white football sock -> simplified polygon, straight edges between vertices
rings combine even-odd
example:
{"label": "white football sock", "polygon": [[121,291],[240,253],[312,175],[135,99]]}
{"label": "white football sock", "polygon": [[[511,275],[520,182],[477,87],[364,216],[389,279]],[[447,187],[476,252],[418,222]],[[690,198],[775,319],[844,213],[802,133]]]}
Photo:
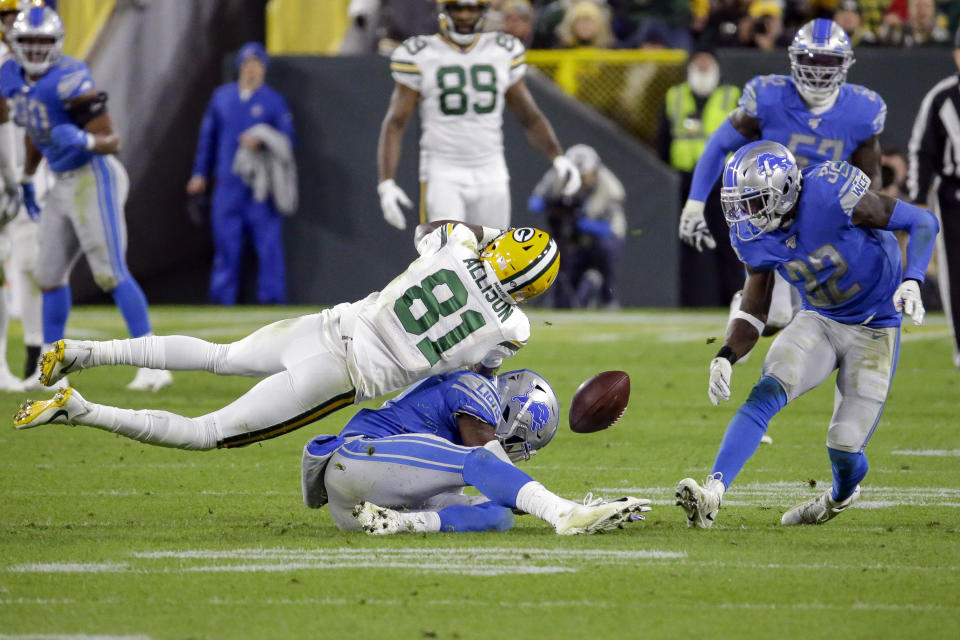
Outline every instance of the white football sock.
{"label": "white football sock", "polygon": [[429,511],[421,511],[419,512],[399,512],[400,516],[399,520],[403,528],[412,532],[439,532],[441,524],[440,516],[437,512]]}
{"label": "white football sock", "polygon": [[156,410],[131,410],[85,402],[89,411],[78,418],[78,423],[113,432],[141,442],[159,446],[191,450],[207,450],[215,448],[219,438],[214,418],[210,415],[192,419],[169,412]]}
{"label": "white football sock", "polygon": [[86,343],[92,346],[90,361],[84,367],[125,364],[143,368],[167,370],[188,370],[207,371],[219,374],[232,373],[225,370],[226,355],[230,346],[212,343],[197,338],[185,336],[159,336],[151,335],[138,338]]}
{"label": "white football sock", "polygon": [[556,524],[560,514],[567,512],[576,503],[556,495],[548,490],[540,483],[536,481],[531,481],[521,486],[516,499],[517,508],[539,518],[552,525]]}

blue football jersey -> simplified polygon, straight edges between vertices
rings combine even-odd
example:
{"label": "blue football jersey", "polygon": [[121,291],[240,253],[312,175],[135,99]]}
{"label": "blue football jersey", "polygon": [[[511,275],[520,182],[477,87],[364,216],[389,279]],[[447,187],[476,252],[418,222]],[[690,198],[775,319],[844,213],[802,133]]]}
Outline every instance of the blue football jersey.
{"label": "blue football jersey", "polygon": [[67,56],[62,56],[49,70],[34,83],[28,82],[22,68],[16,60],[11,57],[0,69],[0,93],[10,101],[12,117],[16,124],[26,129],[32,141],[47,160],[51,168],[57,172],[73,170],[89,162],[94,154],[86,149],[73,147],[65,148],[54,144],[50,134],[51,130],[58,125],[72,122],[67,110],[67,103],[77,97],[90,92],[95,88],[92,76],[84,62]]}
{"label": "blue football jersey", "polygon": [[438,436],[457,444],[463,444],[457,421],[457,414],[467,414],[493,426],[498,424],[502,415],[501,402],[496,387],[489,379],[472,372],[460,370],[450,373],[430,377],[412,386],[376,410],[363,409],[352,418],[341,432],[341,436],[346,437],[359,435],[376,438],[409,433],[426,433]]}
{"label": "blue football jersey", "polygon": [[762,234],[756,240],[744,241],[731,229],[731,242],[742,262],[758,270],[776,270],[802,294],[804,308],[813,310],[828,318],[847,324],[863,324],[875,328],[900,326],[900,315],[893,306],[893,295],[902,280],[902,264],[900,247],[892,231],[854,226],[851,217],[854,208],[869,188],[870,180],[862,171],[847,162],[826,162],[803,169],[796,219],[790,227]]}
{"label": "blue football jersey", "polygon": [[789,148],[796,158],[800,167],[831,161],[846,161],[857,147],[867,139],[883,131],[887,110],[885,103],[877,93],[859,85],[845,83],[840,89],[836,103],[827,111],[818,115],[811,112],[797,90],[791,77],[782,75],[768,75],[754,77],[744,88],[739,105],[746,113],[760,121],[761,139],[775,141]]}

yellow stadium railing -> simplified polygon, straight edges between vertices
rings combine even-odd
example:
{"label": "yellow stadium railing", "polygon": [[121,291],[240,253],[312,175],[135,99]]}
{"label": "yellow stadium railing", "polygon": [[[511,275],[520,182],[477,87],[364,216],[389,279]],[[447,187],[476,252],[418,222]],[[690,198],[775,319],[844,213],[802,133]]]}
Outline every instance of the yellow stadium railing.
{"label": "yellow stadium railing", "polygon": [[115,7],[117,0],[63,0],[56,5],[65,27],[65,36],[63,50],[65,54],[82,59],[86,58],[96,41],[99,34]]}
{"label": "yellow stadium railing", "polygon": [[266,14],[266,45],[269,53],[280,55],[328,55],[337,53],[348,26],[347,10],[350,0],[270,0],[267,5]]}
{"label": "yellow stadium railing", "polygon": [[532,50],[527,52],[527,62],[555,82],[568,94],[591,106],[643,140],[652,144],[656,139],[666,93],[668,88],[685,80],[687,53],[682,50],[609,50],[581,48],[566,50]]}

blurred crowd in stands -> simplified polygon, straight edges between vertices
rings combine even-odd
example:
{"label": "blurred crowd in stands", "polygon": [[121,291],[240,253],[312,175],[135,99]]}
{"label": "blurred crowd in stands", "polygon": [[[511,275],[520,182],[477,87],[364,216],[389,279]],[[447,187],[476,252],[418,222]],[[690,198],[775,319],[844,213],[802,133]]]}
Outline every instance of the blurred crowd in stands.
{"label": "blurred crowd in stands", "polygon": [[[519,38],[528,48],[553,49],[582,47],[617,48],[663,47],[691,50],[704,47],[753,47],[767,50],[788,45],[799,26],[816,17],[832,18],[846,30],[854,47],[868,45],[901,47],[950,46],[951,36],[960,24],[960,2],[949,0],[492,0],[484,28],[507,32]],[[436,0],[352,0],[350,7],[352,26],[350,37],[345,40],[343,53],[385,52],[409,36],[436,32]]]}

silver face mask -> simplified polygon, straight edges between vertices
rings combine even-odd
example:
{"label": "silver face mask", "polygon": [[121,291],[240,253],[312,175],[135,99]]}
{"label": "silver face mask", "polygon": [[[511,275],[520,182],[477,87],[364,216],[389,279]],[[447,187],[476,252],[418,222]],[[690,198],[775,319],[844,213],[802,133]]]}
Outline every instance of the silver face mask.
{"label": "silver face mask", "polygon": [[691,66],[688,68],[687,81],[693,93],[700,98],[704,98],[710,95],[719,86],[720,74],[719,65],[713,64],[708,71],[703,71]]}

